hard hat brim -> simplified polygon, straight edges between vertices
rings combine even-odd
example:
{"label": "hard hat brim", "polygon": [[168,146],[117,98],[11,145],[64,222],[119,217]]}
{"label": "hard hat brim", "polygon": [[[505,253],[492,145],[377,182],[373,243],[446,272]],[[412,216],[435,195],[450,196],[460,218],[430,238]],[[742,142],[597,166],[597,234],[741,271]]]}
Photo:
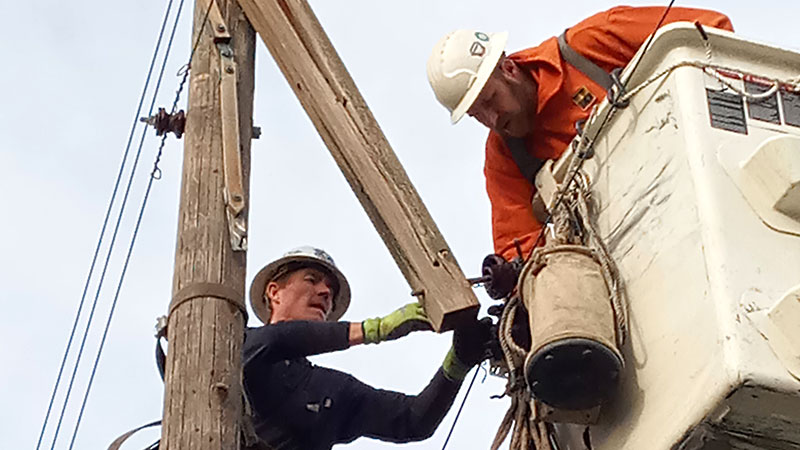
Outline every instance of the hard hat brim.
{"label": "hard hat brim", "polygon": [[290,255],[278,259],[264,266],[255,276],[250,286],[250,300],[251,306],[257,317],[265,324],[270,324],[271,308],[265,298],[266,285],[270,282],[281,267],[292,262],[308,263],[309,266],[319,266],[330,272],[336,279],[338,283],[338,290],[333,300],[333,307],[326,320],[331,321],[337,321],[345,313],[349,306],[351,294],[349,283],[346,278],[337,267],[317,258],[303,255]]}
{"label": "hard hat brim", "polygon": [[475,79],[464,95],[459,103],[451,113],[451,123],[456,124],[465,114],[475,101],[493,72],[497,64],[505,49],[508,38],[508,32],[499,32],[492,35],[492,40],[498,40],[492,43],[486,56],[478,69]]}

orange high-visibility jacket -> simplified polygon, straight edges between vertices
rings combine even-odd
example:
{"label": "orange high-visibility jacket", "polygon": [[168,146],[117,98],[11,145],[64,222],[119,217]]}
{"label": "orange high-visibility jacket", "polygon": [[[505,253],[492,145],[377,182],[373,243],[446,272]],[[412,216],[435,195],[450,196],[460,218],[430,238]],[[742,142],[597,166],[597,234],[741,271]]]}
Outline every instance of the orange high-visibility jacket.
{"label": "orange high-visibility jacket", "polygon": [[[538,83],[538,102],[534,128],[525,141],[528,152],[540,159],[557,159],[565,150],[576,134],[575,124],[578,120],[587,118],[593,106],[606,97],[605,90],[560,57],[557,40],[554,36],[539,45],[508,56],[530,73]],[[495,252],[510,260],[518,255],[513,240],[518,239],[526,256],[534,244],[542,225],[534,217],[531,204],[534,192],[532,184],[522,176],[502,138],[494,132],[490,132],[487,142],[484,171],[487,191],[492,207],[492,226]],[[606,71],[625,66],[652,32],[664,13],[664,7],[617,7],[595,15],[571,27],[565,35],[570,46]],[[671,8],[663,24],[681,21],[698,21],[704,25],[732,31],[731,21],[724,15],[713,11],[684,8]],[[591,94],[587,103],[586,91]]]}

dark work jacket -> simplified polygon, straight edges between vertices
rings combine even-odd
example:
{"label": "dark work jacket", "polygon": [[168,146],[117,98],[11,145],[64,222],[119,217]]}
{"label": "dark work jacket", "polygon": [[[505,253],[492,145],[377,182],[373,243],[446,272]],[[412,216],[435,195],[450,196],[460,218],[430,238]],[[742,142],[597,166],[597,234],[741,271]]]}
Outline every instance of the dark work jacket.
{"label": "dark work jacket", "polygon": [[254,415],[253,420],[256,432],[265,443],[277,450],[307,450],[330,449],[334,444],[350,442],[363,436],[399,443],[425,439],[431,436],[453,402],[461,382],[448,380],[440,368],[423,392],[416,396],[372,388],[346,373],[313,365],[305,357],[349,348],[349,322],[320,322],[292,321],[246,329],[243,358],[244,386]]}

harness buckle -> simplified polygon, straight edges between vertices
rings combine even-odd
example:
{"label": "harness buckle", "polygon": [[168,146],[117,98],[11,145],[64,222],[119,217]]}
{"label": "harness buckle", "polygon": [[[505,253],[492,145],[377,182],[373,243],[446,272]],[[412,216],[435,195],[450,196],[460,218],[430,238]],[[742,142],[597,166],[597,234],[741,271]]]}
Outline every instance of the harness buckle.
{"label": "harness buckle", "polygon": [[629,106],[630,100],[631,99],[619,100],[626,95],[627,91],[620,79],[621,68],[614,68],[609,74],[613,84],[611,88],[608,89],[607,96],[609,103],[616,108],[623,109]]}

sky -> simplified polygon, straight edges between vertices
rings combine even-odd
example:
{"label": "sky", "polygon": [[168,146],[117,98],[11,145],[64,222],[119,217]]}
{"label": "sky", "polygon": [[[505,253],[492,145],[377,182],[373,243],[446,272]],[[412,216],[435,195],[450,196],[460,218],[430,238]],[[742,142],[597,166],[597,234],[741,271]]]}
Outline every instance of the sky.
{"label": "sky", "polygon": [[[4,38],[0,47],[6,59],[0,74],[0,186],[4,218],[0,223],[0,368],[0,449],[35,448],[76,312],[167,2],[149,0],[133,2],[31,0],[23,2],[0,1]],[[485,129],[470,119],[451,127],[446,111],[435,100],[425,77],[425,63],[433,45],[446,32],[459,28],[510,32],[508,50],[530,47],[615,2],[580,0],[567,3],[460,0],[403,2],[331,0],[310,3],[467,276],[479,275],[482,258],[491,251],[489,211],[482,172]],[[328,250],[350,281],[354,298],[343,320],[357,321],[386,314],[412,300],[410,289],[324,145],[260,40],[257,44],[254,123],[262,128],[262,136],[252,146],[248,282],[260,267],[294,246],[309,244]],[[123,431],[161,417],[163,388],[153,358],[155,318],[166,313],[171,291],[183,143],[170,137],[159,166],[164,176],[154,183],[75,443],[74,449],[104,448]],[[423,389],[450,347],[451,335],[421,332],[394,342],[356,348],[314,358],[316,363],[348,372],[372,386],[414,394]],[[158,145],[153,130],[148,130],[108,270],[55,449],[68,448]],[[741,36],[800,51],[797,23],[800,3],[793,1],[704,0],[675,5],[705,7],[726,12]],[[509,401],[488,398],[503,391],[504,380],[480,373],[447,448],[488,448]],[[155,107],[171,105],[179,80],[176,73],[189,57],[192,2],[186,2]],[[419,449],[440,449],[454,418],[455,406],[432,438],[400,447]],[[74,358],[72,354],[44,441],[49,447]],[[392,448],[398,445],[362,439],[341,448],[359,449]],[[73,351],[77,348],[97,286],[92,282]],[[127,448],[142,448],[159,437],[156,429],[132,440]],[[484,308],[493,303],[480,288],[476,290]]]}

